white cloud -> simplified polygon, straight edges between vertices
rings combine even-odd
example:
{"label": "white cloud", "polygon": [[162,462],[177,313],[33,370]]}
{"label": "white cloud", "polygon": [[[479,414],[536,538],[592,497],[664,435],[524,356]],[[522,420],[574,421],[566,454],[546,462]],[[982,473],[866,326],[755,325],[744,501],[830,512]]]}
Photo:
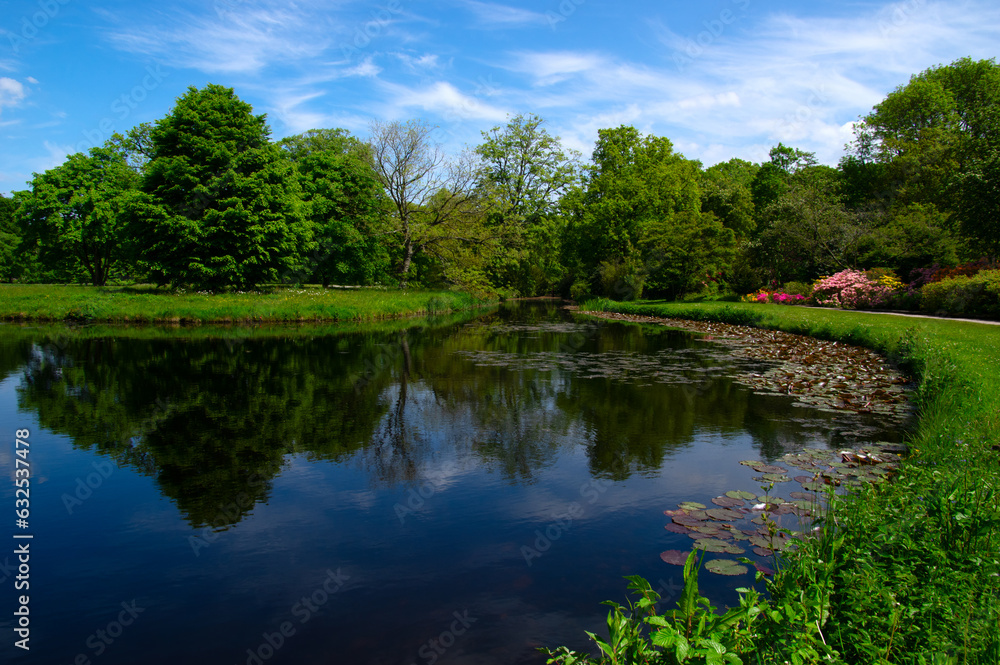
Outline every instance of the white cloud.
{"label": "white cloud", "polygon": [[194,69],[209,73],[234,73],[253,74],[273,64],[307,60],[319,55],[331,45],[328,22],[306,8],[274,3],[263,3],[259,6],[235,5],[230,10],[218,3],[216,16],[209,13],[196,14],[181,12],[158,16],[156,21],[115,29],[109,35],[112,42],[123,50],[156,57],[173,66]]}
{"label": "white cloud", "polygon": [[0,114],[6,106],[6,108],[16,107],[25,98],[25,93],[23,84],[14,79],[6,77],[0,77]]}
{"label": "white cloud", "polygon": [[481,2],[474,0],[464,0],[463,5],[473,12],[482,24],[491,28],[500,26],[521,25],[545,25],[549,22],[545,14],[494,3]]}
{"label": "white cloud", "polygon": [[492,122],[505,121],[509,113],[507,110],[486,103],[475,97],[465,95],[448,82],[440,81],[422,88],[412,89],[401,85],[386,83],[385,87],[397,110],[416,108],[440,114],[446,123],[456,123],[468,120],[486,120]]}

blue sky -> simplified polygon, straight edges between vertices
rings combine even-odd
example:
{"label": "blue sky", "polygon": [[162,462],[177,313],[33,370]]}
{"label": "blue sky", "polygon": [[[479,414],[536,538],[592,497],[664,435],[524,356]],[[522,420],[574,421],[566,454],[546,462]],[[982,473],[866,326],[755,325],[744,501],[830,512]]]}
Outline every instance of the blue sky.
{"label": "blue sky", "polygon": [[792,3],[745,0],[614,2],[598,0],[486,1],[482,0],[357,2],[243,0],[87,2],[80,0],[0,1],[0,193],[25,188],[31,174],[62,163],[66,155],[103,142],[113,132],[163,117],[189,85],[224,84],[268,117],[275,140],[316,127],[343,127],[364,138],[369,121],[420,118],[440,126],[439,140],[452,150],[479,144],[482,132],[520,112],[537,113],[566,145],[589,156],[598,129],[626,124],[671,139],[677,150],[708,165],[734,157],[761,161],[778,141],[815,152],[822,162],[835,165],[851,135],[851,123],[914,73],[961,57],[994,58],[1000,49],[1000,6],[993,0],[946,2],[927,0]]}

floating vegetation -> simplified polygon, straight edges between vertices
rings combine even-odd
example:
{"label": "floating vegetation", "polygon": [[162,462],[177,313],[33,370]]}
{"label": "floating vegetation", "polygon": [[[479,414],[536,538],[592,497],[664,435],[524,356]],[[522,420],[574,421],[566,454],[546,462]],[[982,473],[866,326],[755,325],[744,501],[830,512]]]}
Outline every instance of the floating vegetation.
{"label": "floating vegetation", "polygon": [[[895,370],[884,357],[864,348],[781,332],[726,324],[651,317],[604,312],[585,312],[590,316],[616,320],[664,325],[705,334],[705,341],[728,348],[734,359],[768,363],[768,368],[738,371],[731,377],[761,395],[795,395],[797,406],[840,412],[879,414],[901,424],[912,416],[912,408],[906,398],[911,382]],[[755,469],[762,473],[771,472]]]}
{"label": "floating vegetation", "polygon": [[[847,491],[866,482],[875,483],[890,477],[906,447],[898,444],[879,443],[853,450],[830,450],[808,449],[787,454],[778,460],[780,466],[756,460],[742,460],[741,464],[755,470],[768,470],[760,478],[774,484],[791,483],[792,479],[783,474],[786,466],[807,469],[810,475],[798,475],[793,478],[803,489],[788,492],[788,499],[769,493],[759,495],[743,490],[732,490],[710,500],[717,507],[709,508],[699,502],[687,501],[678,504],[678,509],[664,511],[673,521],[665,527],[672,533],[683,534],[694,540],[694,549],[717,554],[744,554],[745,550],[734,543],[747,542],[756,557],[774,557],[793,546],[796,538],[805,536],[814,521],[823,515],[825,503],[824,491]],[[713,559],[704,565],[708,571],[722,575],[741,575],[750,570],[730,559]],[[660,555],[665,562],[683,566],[688,552],[670,550]],[[773,575],[773,569],[762,562],[755,562],[755,569]],[[747,528],[737,528],[740,523],[748,523]],[[794,520],[784,520],[785,515],[794,516]]]}

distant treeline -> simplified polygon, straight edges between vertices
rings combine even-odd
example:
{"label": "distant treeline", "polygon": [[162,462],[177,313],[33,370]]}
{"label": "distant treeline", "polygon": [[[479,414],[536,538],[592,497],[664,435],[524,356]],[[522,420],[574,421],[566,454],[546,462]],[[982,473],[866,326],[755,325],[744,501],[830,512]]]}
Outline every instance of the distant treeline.
{"label": "distant treeline", "polygon": [[601,295],[619,299],[751,293],[761,287],[808,281],[848,268],[888,268],[906,282],[914,270],[998,255],[1000,248],[1000,69],[994,60],[964,59],[920,73],[888,96],[854,126],[854,136],[837,168],[817,164],[814,154],[778,143],[762,165],[736,159],[707,168],[674,151],[671,141],[626,126],[600,130],[589,164],[561,146],[536,115],[519,115],[483,134],[482,144],[459,155],[446,155],[434,141],[434,127],[420,121],[372,123],[367,142],[341,129],[318,129],[272,143],[266,119],[224,86],[191,87],[166,117],[137,127],[32,178],[31,189],[0,199],[0,280],[27,282],[148,282],[216,291],[278,283],[456,285],[475,291],[511,295]]}

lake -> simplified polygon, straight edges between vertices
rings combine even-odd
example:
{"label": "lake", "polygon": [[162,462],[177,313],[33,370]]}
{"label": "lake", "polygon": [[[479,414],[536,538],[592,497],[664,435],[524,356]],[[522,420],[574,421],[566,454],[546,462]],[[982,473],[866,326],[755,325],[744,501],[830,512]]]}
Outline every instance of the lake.
{"label": "lake", "polygon": [[[661,550],[691,547],[688,537],[666,531],[664,511],[685,500],[706,502],[724,491],[760,488],[742,459],[773,460],[790,451],[853,445],[859,438],[899,441],[899,425],[849,413],[837,414],[796,404],[793,397],[757,394],[732,378],[749,363],[733,359],[725,347],[667,327],[589,320],[549,302],[522,302],[485,313],[371,326],[139,328],[0,326],[0,406],[4,506],[15,507],[15,430],[30,430],[30,526],[7,531],[25,536],[0,552],[0,579],[4,579],[3,662],[55,664],[351,664],[545,663],[538,646],[588,648],[585,629],[604,634],[605,599],[625,600],[625,575],[642,574],[668,598],[679,590],[681,569],[659,560]],[[737,602],[733,587],[752,584],[752,576],[704,576],[702,589],[718,606]],[[15,596],[30,593],[30,653],[13,647]],[[13,591],[18,543],[30,542],[30,591]]]}

